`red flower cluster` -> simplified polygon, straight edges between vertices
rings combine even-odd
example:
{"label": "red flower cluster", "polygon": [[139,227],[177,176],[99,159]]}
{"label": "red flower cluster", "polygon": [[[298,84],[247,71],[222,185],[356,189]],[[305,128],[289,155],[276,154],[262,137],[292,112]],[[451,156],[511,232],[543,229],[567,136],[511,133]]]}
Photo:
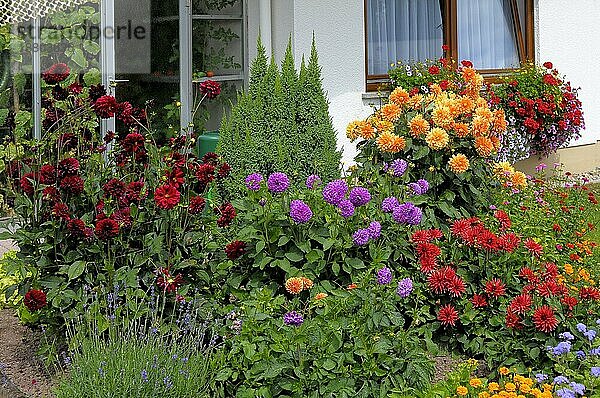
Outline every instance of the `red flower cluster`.
{"label": "red flower cluster", "polygon": [[242,241],[237,240],[230,243],[226,246],[224,251],[229,259],[233,261],[237,259],[246,253],[247,244],[246,243]]}
{"label": "red flower cluster", "polygon": [[233,221],[236,216],[236,211],[231,203],[226,203],[221,206],[214,208],[215,213],[219,215],[219,217],[217,221],[217,225],[222,228],[230,225]]}
{"label": "red flower cluster", "polygon": [[448,304],[441,307],[438,313],[437,318],[444,326],[454,326],[459,318],[458,313],[455,307],[449,304]]}
{"label": "red flower cluster", "polygon": [[199,86],[200,92],[209,99],[213,99],[217,97],[221,92],[221,87],[219,83],[211,80],[206,80],[202,82],[201,82]]}
{"label": "red flower cluster", "polygon": [[432,243],[433,240],[441,238],[443,236],[441,231],[437,229],[431,229],[429,230],[418,230],[414,232],[411,238],[412,242],[417,245],[416,250],[418,259],[421,266],[421,271],[425,273],[430,273],[438,266],[437,259],[441,254],[440,248],[436,245]]}
{"label": "red flower cluster", "polygon": [[463,279],[456,274],[455,270],[450,267],[446,266],[430,272],[428,279],[428,286],[436,294],[447,293],[454,297],[460,297],[466,290],[466,286]]}
{"label": "red flower cluster", "polygon": [[165,210],[169,210],[175,207],[179,203],[181,196],[180,192],[178,191],[176,187],[169,185],[164,185],[159,187],[155,190],[154,197],[155,202],[157,206],[161,209]]}
{"label": "red flower cluster", "polygon": [[39,310],[47,305],[47,298],[46,293],[40,290],[32,289],[25,294],[23,302],[26,307],[31,311],[35,311]]}
{"label": "red flower cluster", "polygon": [[57,63],[52,66],[42,73],[42,78],[47,84],[51,85],[59,83],[65,80],[69,77],[70,72],[70,68],[64,63]]}
{"label": "red flower cluster", "polygon": [[[515,234],[511,232],[506,232],[502,235],[498,236],[484,226],[480,219],[475,218],[462,219],[455,221],[451,227],[451,232],[469,246],[482,249],[488,252],[493,252],[504,251],[508,253],[512,252],[520,246],[520,238]],[[501,224],[501,229],[505,230],[510,227],[510,220],[506,214],[502,212],[496,216],[499,220]]]}

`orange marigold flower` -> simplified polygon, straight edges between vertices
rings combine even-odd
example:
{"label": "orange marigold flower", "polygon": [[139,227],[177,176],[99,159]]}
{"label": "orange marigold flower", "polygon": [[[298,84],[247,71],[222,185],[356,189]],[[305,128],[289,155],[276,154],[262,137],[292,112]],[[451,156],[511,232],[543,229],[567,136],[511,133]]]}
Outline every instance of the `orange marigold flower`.
{"label": "orange marigold flower", "polygon": [[293,277],[288,279],[285,283],[285,287],[288,292],[295,295],[295,294],[299,294],[304,288],[304,283],[302,278],[298,277]]}
{"label": "orange marigold flower", "polygon": [[470,380],[469,383],[471,386],[476,388],[482,386],[482,382],[481,379],[477,378],[474,378]]}
{"label": "orange marigold flower", "polygon": [[368,122],[363,121],[359,122],[359,136],[366,140],[373,139],[375,136],[375,130],[373,127],[369,122]]}
{"label": "orange marigold flower", "polygon": [[521,187],[526,187],[527,185],[527,178],[526,176],[523,172],[517,171],[512,174],[511,181],[514,186]]}
{"label": "orange marigold flower", "polygon": [[410,120],[409,124],[409,128],[410,132],[413,137],[417,137],[421,135],[424,135],[428,133],[430,129],[430,124],[426,121],[420,113]]}
{"label": "orange marigold flower", "polygon": [[303,283],[303,289],[307,290],[313,287],[313,281],[310,279],[305,277],[301,277],[301,279]]}
{"label": "orange marigold flower", "polygon": [[499,373],[504,376],[509,374],[510,372],[510,370],[508,368],[504,367],[500,367],[499,369]]}
{"label": "orange marigold flower", "polygon": [[385,152],[392,153],[396,153],[404,149],[406,145],[405,139],[393,133],[388,132],[384,132],[377,138],[376,142],[378,147],[380,151]]}
{"label": "orange marigold flower", "polygon": [[383,106],[382,106],[380,110],[379,111],[381,118],[390,122],[394,122],[397,121],[401,114],[401,110],[399,106],[394,103],[389,103]]}
{"label": "orange marigold flower", "polygon": [[314,300],[318,301],[323,299],[329,296],[327,295],[329,294],[323,293],[319,293],[315,295]]}
{"label": "orange marigold flower", "polygon": [[444,129],[436,127],[431,130],[427,135],[425,140],[430,148],[436,150],[440,150],[444,148],[448,145],[449,141],[449,137],[447,133]]}
{"label": "orange marigold flower", "polygon": [[463,173],[468,170],[470,164],[468,158],[463,154],[459,153],[452,156],[448,162],[448,167],[449,165],[450,170],[457,174]]}
{"label": "orange marigold flower", "polygon": [[442,106],[444,107],[436,107],[432,112],[432,121],[438,126],[445,128],[451,127],[454,122],[452,115],[448,107]]}
{"label": "orange marigold flower", "polygon": [[453,127],[455,132],[456,136],[460,138],[463,138],[469,135],[470,130],[468,125],[464,123],[455,123]]}
{"label": "orange marigold flower", "polygon": [[352,141],[356,140],[360,135],[360,121],[353,121],[348,124],[348,125],[346,129],[346,133],[348,138]]}
{"label": "orange marigold flower", "polygon": [[408,103],[410,97],[408,92],[407,92],[402,88],[398,87],[392,91],[389,97],[390,102],[400,106],[404,105]]}
{"label": "orange marigold flower", "polygon": [[468,394],[468,390],[467,387],[463,386],[458,386],[456,390],[457,395],[462,396],[466,396]]}
{"label": "orange marigold flower", "polygon": [[494,147],[493,143],[490,138],[484,137],[477,137],[475,140],[475,147],[478,154],[483,157],[489,157],[492,153],[494,151]]}

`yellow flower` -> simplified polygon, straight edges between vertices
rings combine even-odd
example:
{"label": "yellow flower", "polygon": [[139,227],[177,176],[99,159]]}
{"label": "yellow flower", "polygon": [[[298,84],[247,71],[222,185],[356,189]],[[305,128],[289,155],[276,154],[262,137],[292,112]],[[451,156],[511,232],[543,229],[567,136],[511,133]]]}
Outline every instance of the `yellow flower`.
{"label": "yellow flower", "polygon": [[484,391],[485,392],[481,392],[478,394],[478,398],[490,398],[490,394],[488,392]]}
{"label": "yellow flower", "polygon": [[520,392],[527,393],[531,391],[531,386],[529,384],[523,383],[519,385],[519,388]]}
{"label": "yellow flower", "polygon": [[508,392],[515,392],[516,390],[516,386],[515,384],[511,382],[507,382],[506,384],[505,382],[504,389]]}
{"label": "yellow flower", "polygon": [[409,129],[412,136],[416,137],[427,134],[430,130],[430,126],[428,122],[424,119],[422,115],[419,114],[413,117],[409,123]]}
{"label": "yellow flower", "polygon": [[399,87],[392,91],[389,97],[390,102],[400,106],[405,105],[408,101],[410,97],[408,93],[403,89]]}
{"label": "yellow flower", "polygon": [[484,137],[477,137],[475,140],[475,146],[477,153],[481,156],[486,158],[490,156],[494,150],[494,146],[490,138]]}
{"label": "yellow flower", "polygon": [[454,120],[450,111],[449,107],[436,107],[432,112],[432,119],[435,124],[440,127],[445,128],[449,128],[454,124]]}
{"label": "yellow flower", "polygon": [[379,133],[388,132],[393,132],[394,128],[394,124],[392,122],[385,120],[380,120],[375,123],[376,128]]}
{"label": "yellow flower", "polygon": [[462,396],[466,396],[468,394],[468,390],[467,387],[463,386],[458,386],[456,390],[457,395]]}
{"label": "yellow flower", "polygon": [[512,175],[515,171],[513,167],[511,166],[509,162],[499,162],[494,165],[494,172],[499,176],[503,177],[507,175]]}
{"label": "yellow flower", "polygon": [[452,156],[448,162],[448,167],[449,165],[450,170],[457,174],[463,173],[468,170],[470,164],[468,158],[463,154],[458,153]]}
{"label": "yellow flower", "polygon": [[488,389],[490,392],[494,392],[499,390],[499,384],[495,382],[492,382],[488,384]]}
{"label": "yellow flower", "polygon": [[346,135],[352,142],[360,136],[360,121],[353,121],[348,124],[348,125],[346,129]]}
{"label": "yellow flower", "polygon": [[476,388],[481,386],[482,385],[482,381],[478,378],[474,378],[470,380],[469,383],[471,386]]}
{"label": "yellow flower", "polygon": [[371,124],[368,122],[363,121],[359,122],[359,134],[363,139],[367,140],[371,139],[375,137],[375,130]]}
{"label": "yellow flower", "polygon": [[510,372],[508,368],[504,367],[500,367],[499,369],[499,373],[504,376],[509,374],[509,372]]}
{"label": "yellow flower", "polygon": [[308,278],[304,277],[301,277],[301,279],[303,283],[303,289],[306,290],[307,290],[313,287],[313,281]]}
{"label": "yellow flower", "polygon": [[464,123],[455,123],[453,127],[455,133],[457,137],[462,138],[463,138],[469,135],[470,130],[468,125]]}
{"label": "yellow flower", "polygon": [[435,127],[427,135],[425,140],[430,148],[436,150],[440,150],[444,148],[448,145],[449,141],[449,137],[447,133],[444,129],[439,128]]}
{"label": "yellow flower", "polygon": [[526,176],[523,172],[517,171],[512,174],[512,175],[511,179],[514,186],[521,187],[526,187],[527,185],[527,178]]}
{"label": "yellow flower", "polygon": [[387,132],[383,132],[376,140],[377,145],[380,151],[385,152],[392,153],[396,153],[404,149],[406,145],[405,139],[393,133]]}

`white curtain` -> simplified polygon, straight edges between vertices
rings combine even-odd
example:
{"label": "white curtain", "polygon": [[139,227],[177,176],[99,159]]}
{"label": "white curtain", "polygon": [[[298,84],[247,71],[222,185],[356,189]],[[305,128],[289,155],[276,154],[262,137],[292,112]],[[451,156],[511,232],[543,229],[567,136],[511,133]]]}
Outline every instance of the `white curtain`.
{"label": "white curtain", "polygon": [[368,75],[386,74],[390,68],[390,64],[399,61],[423,61],[427,59],[437,59],[442,55],[443,31],[439,0],[371,0],[367,2],[368,70]]}
{"label": "white curtain", "polygon": [[519,60],[509,0],[457,0],[457,18],[458,52],[459,60],[469,60],[473,62],[474,66],[479,69],[490,69],[514,67],[519,65]]}

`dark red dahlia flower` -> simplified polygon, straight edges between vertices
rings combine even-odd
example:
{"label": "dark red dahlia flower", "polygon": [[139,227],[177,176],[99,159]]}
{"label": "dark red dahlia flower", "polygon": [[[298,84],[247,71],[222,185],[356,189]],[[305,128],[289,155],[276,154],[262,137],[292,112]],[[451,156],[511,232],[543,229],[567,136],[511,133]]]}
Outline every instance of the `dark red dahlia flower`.
{"label": "dark red dahlia flower", "polygon": [[218,178],[223,179],[229,176],[231,172],[231,166],[227,163],[223,163],[220,167],[218,171]]}
{"label": "dark red dahlia flower", "polygon": [[200,83],[199,88],[202,95],[207,97],[209,99],[213,99],[217,97],[221,92],[221,87],[219,83],[211,80],[207,80]]}
{"label": "dark red dahlia flower", "polygon": [[86,227],[84,221],[80,219],[74,218],[75,219],[70,219],[68,223],[67,224],[67,228],[71,236],[78,239],[82,239],[86,237]]}
{"label": "dark red dahlia flower", "polygon": [[191,214],[197,214],[201,213],[204,209],[206,205],[206,201],[203,197],[197,196],[195,196],[190,198],[190,204],[189,202],[188,212]]}
{"label": "dark red dahlia flower", "polygon": [[27,173],[21,177],[20,181],[20,185],[21,189],[26,195],[31,196],[33,195],[35,190],[34,185],[37,179],[37,176],[33,173],[29,172],[31,173]]}
{"label": "dark red dahlia flower", "polygon": [[558,326],[558,321],[554,314],[554,309],[548,305],[544,305],[535,309],[533,316],[533,322],[536,328],[541,331],[547,333],[551,332]]}
{"label": "dark red dahlia flower", "polygon": [[179,191],[174,187],[170,185],[163,185],[156,189],[154,195],[154,199],[157,206],[162,209],[167,210],[174,208],[178,204],[180,200],[181,195]]}
{"label": "dark red dahlia flower", "polygon": [[52,66],[42,73],[42,78],[46,83],[51,85],[59,83],[63,81],[68,78],[70,73],[70,69],[67,64],[63,63],[57,63]]}
{"label": "dark red dahlia flower", "polygon": [[230,225],[233,221],[236,216],[236,211],[231,203],[227,203],[219,207],[216,207],[214,210],[216,214],[220,215],[217,221],[217,225],[222,228]]}
{"label": "dark red dahlia flower", "polygon": [[129,183],[126,188],[125,195],[128,201],[134,203],[139,203],[147,197],[148,193],[145,187],[145,183],[142,181],[134,181]]}
{"label": "dark red dahlia flower", "polygon": [[105,197],[110,197],[118,199],[125,195],[126,187],[125,183],[117,179],[111,179],[103,185],[103,189]]}
{"label": "dark red dahlia flower", "polygon": [[131,125],[135,124],[135,120],[133,116],[133,106],[129,102],[125,101],[117,104],[116,114],[118,120],[122,121],[125,125]]}
{"label": "dark red dahlia flower", "polygon": [[120,209],[115,212],[109,217],[118,223],[120,229],[130,229],[133,223],[133,219],[131,216],[131,210],[128,206],[127,208]]}
{"label": "dark red dahlia flower", "polygon": [[182,275],[178,274],[174,276],[171,275],[169,269],[165,268],[160,268],[157,272],[158,277],[156,282],[159,287],[166,293],[171,293],[176,291],[182,285],[184,281]]}
{"label": "dark red dahlia flower", "polygon": [[441,307],[438,313],[437,318],[444,326],[454,326],[458,319],[458,313],[454,306],[448,304]]}
{"label": "dark red dahlia flower", "polygon": [[47,305],[47,300],[46,293],[40,290],[32,289],[27,292],[24,297],[23,304],[31,311],[35,311],[39,310]]}
{"label": "dark red dahlia flower", "polygon": [[55,100],[60,101],[62,101],[69,97],[69,91],[59,85],[57,85],[53,87],[52,92],[52,96]]}
{"label": "dark red dahlia flower", "polygon": [[57,219],[59,219],[67,221],[70,219],[70,215],[68,206],[66,204],[58,202],[59,203],[55,203],[52,209],[52,215]]}
{"label": "dark red dahlia flower", "polygon": [[80,176],[74,175],[72,176],[67,176],[62,179],[60,185],[61,190],[68,194],[75,195],[79,195],[83,193],[84,187],[84,181]]}
{"label": "dark red dahlia flower", "polygon": [[180,168],[176,167],[169,171],[165,171],[166,183],[168,185],[170,185],[176,188],[179,188],[184,182],[184,174],[183,172]]}
{"label": "dark red dahlia flower", "polygon": [[83,91],[83,85],[76,81],[77,82],[75,82],[68,86],[68,88],[71,94],[76,95],[81,94]]}
{"label": "dark red dahlia flower", "polygon": [[496,278],[494,278],[485,283],[485,291],[488,296],[492,298],[497,298],[504,295],[505,293],[505,287],[504,283],[500,280]]}
{"label": "dark red dahlia flower", "polygon": [[95,232],[96,236],[101,240],[105,240],[106,241],[111,239],[115,237],[119,234],[119,226],[116,221],[109,218],[105,218],[100,220],[96,223]]}
{"label": "dark red dahlia flower", "polygon": [[219,158],[219,155],[213,152],[207,152],[202,158],[202,163],[209,163],[213,165],[216,165]]}
{"label": "dark red dahlia flower", "polygon": [[60,179],[66,176],[75,175],[79,172],[80,165],[78,160],[74,158],[66,158],[59,162],[58,168],[58,172]]}
{"label": "dark red dahlia flower", "polygon": [[96,100],[94,104],[94,109],[96,113],[99,117],[104,119],[113,117],[118,108],[118,104],[116,100],[113,96],[109,95],[104,95]]}
{"label": "dark red dahlia flower", "polygon": [[505,319],[505,323],[508,328],[515,329],[521,329],[523,326],[521,318],[515,313],[509,310],[508,308]]}
{"label": "dark red dahlia flower", "polygon": [[198,180],[201,184],[206,185],[213,181],[215,177],[214,173],[215,171],[215,166],[209,163],[205,163],[198,166],[195,174]]}
{"label": "dark red dahlia flower", "polygon": [[42,192],[42,199],[49,202],[54,203],[60,201],[60,194],[57,188],[53,186],[47,186]]}
{"label": "dark red dahlia flower", "polygon": [[145,149],[145,141],[144,136],[138,133],[134,132],[128,134],[120,143],[123,150],[127,153],[132,154],[137,153]]}
{"label": "dark red dahlia flower", "polygon": [[242,241],[237,240],[228,244],[225,248],[225,252],[228,258],[233,261],[237,259],[246,253],[247,244],[246,243]]}

